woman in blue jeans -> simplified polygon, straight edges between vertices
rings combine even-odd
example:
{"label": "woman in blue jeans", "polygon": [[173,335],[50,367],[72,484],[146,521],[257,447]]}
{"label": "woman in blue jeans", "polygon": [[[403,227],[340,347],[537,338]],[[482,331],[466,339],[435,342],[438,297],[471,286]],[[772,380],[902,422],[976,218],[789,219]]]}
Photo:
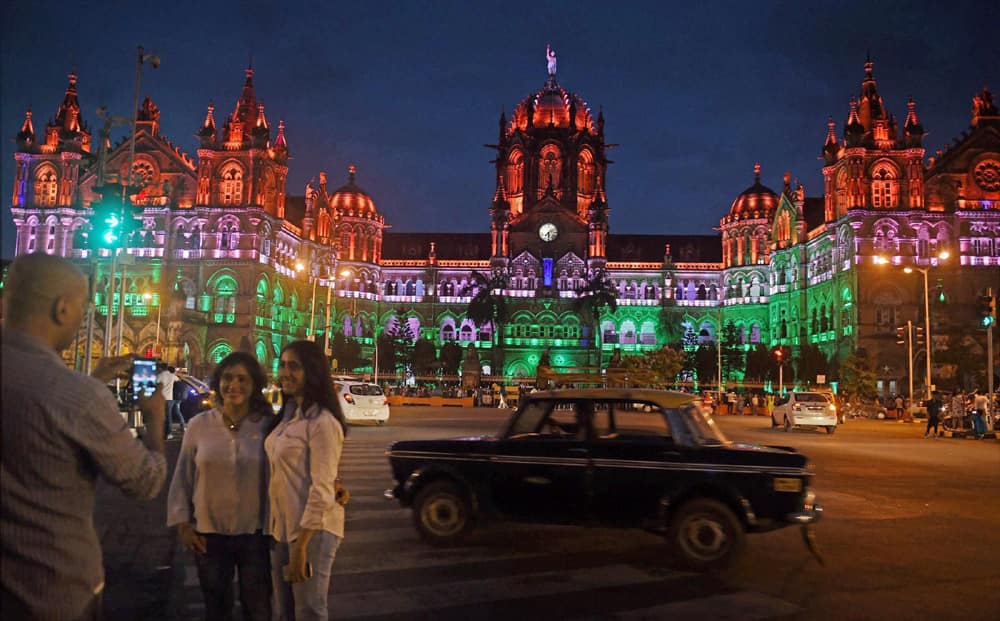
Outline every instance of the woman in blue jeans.
{"label": "woman in blue jeans", "polygon": [[271,567],[275,601],[275,613],[279,621],[328,620],[328,598],[333,561],[344,534],[345,510],[337,496],[338,469],[346,431],[346,424],[335,394],[327,359],[319,345],[311,341],[295,341],[285,346],[280,355],[278,375],[284,399],[278,423],[265,441],[265,449],[270,467],[268,494],[270,511],[269,531],[274,541],[271,556]]}
{"label": "woman in blue jeans", "polygon": [[266,464],[264,440],[274,421],[273,411],[262,394],[266,378],[257,360],[248,353],[236,352],[223,359],[215,369],[210,383],[219,405],[192,418],[185,433],[169,492],[167,526],[177,526],[179,540],[186,549],[194,553],[205,604],[205,618],[210,621],[231,621],[234,603],[233,588],[234,572],[238,571],[242,616],[245,621],[267,621],[271,618],[270,539],[264,533],[266,514]]}

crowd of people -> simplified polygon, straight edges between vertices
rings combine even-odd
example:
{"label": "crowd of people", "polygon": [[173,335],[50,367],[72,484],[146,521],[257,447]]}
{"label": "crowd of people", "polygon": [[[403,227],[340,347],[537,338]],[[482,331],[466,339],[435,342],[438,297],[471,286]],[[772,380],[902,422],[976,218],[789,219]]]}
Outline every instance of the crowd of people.
{"label": "crowd of people", "polygon": [[[156,498],[168,477],[163,445],[171,430],[167,402],[173,401],[174,370],[159,367],[156,391],[136,403],[147,425],[136,439],[107,384],[131,370],[131,356],[102,359],[89,377],[67,368],[58,354],[73,343],[91,300],[88,279],[69,261],[42,253],[19,256],[9,267],[4,291],[3,362],[3,425],[0,532],[0,608],[5,619],[101,620],[103,570],[100,543],[93,520],[96,480],[99,475],[139,500]],[[253,355],[236,352],[219,362],[210,381],[217,403],[188,422],[168,491],[166,525],[176,529],[180,543],[195,556],[207,619],[231,619],[234,607],[233,580],[237,575],[244,620],[326,620],[333,561],[343,536],[348,493],[339,482],[339,463],[347,427],[335,395],[328,361],[320,346],[311,341],[294,341],[281,350],[278,377],[284,399],[277,414],[263,396],[267,376]]]}

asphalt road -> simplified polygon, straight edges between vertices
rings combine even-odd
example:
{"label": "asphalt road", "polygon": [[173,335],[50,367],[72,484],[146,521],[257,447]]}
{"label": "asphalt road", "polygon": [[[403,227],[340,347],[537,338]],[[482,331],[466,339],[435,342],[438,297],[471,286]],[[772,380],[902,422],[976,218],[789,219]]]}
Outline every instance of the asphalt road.
{"label": "asphalt road", "polygon": [[[807,553],[795,528],[750,537],[744,558],[721,577],[677,572],[666,562],[660,538],[638,531],[526,525],[492,525],[479,530],[461,548],[435,549],[422,544],[412,527],[409,512],[382,498],[381,492],[391,484],[384,448],[397,439],[448,437],[496,432],[508,413],[497,410],[394,408],[387,427],[351,427],[341,466],[351,492],[346,537],[334,565],[331,619],[830,619],[996,619],[1000,598],[1000,441],[921,438],[924,426],[886,421],[850,421],[833,435],[811,430],[773,431],[766,417],[719,417],[720,425],[733,441],[793,446],[811,457],[816,469],[815,489],[827,512],[816,533],[827,564],[823,568]],[[202,614],[194,567],[187,561],[179,596],[182,618],[199,618]]]}

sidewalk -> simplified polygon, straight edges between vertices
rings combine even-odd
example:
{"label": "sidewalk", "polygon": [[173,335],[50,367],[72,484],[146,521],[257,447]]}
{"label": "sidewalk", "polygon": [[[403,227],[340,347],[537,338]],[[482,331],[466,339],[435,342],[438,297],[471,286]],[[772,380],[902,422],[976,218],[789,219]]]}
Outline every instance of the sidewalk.
{"label": "sidewalk", "polygon": [[173,618],[170,599],[174,568],[175,539],[174,531],[166,528],[166,496],[180,447],[180,439],[176,436],[166,443],[168,477],[161,492],[153,501],[143,502],[129,498],[103,480],[99,480],[96,494],[95,525],[101,542],[105,569],[104,618],[119,621],[159,621]]}

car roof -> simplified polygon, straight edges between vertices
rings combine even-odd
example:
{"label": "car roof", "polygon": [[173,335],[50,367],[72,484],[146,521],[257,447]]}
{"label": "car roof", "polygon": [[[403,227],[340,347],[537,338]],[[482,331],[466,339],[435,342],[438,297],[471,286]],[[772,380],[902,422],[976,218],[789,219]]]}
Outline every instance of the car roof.
{"label": "car roof", "polygon": [[575,399],[592,400],[649,401],[668,408],[676,408],[691,403],[698,403],[702,400],[700,396],[688,393],[661,390],[634,388],[593,388],[589,389],[571,389],[539,391],[528,395],[529,400],[545,400],[550,399],[571,400]]}
{"label": "car roof", "polygon": [[176,374],[179,380],[186,382],[190,384],[200,391],[205,392],[210,392],[210,386],[205,382],[198,378],[183,372],[179,372],[174,374]]}

